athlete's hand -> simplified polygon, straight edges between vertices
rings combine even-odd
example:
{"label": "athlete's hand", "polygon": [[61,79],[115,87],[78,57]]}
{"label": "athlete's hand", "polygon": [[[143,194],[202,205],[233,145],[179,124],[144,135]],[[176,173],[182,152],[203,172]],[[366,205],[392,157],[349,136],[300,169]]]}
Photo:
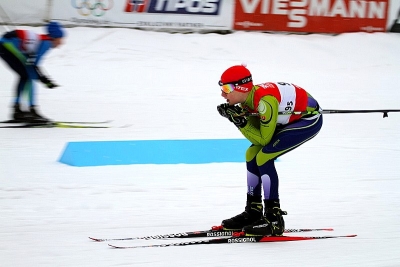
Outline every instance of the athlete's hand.
{"label": "athlete's hand", "polygon": [[49,80],[46,84],[45,82],[46,87],[50,89],[52,89],[56,87],[59,87],[59,85],[55,84],[53,81]]}
{"label": "athlete's hand", "polygon": [[39,66],[35,65],[34,68],[36,71],[39,79],[47,88],[52,89],[59,86],[59,85],[56,84],[44,74]]}
{"label": "athlete's hand", "polygon": [[226,110],[229,106],[230,105],[226,103],[222,103],[224,104],[221,104],[217,106],[217,110],[222,117],[228,118],[228,116],[226,112]]}
{"label": "athlete's hand", "polygon": [[56,84],[51,80],[47,77],[43,75],[44,76],[40,76],[39,78],[40,80],[47,88],[52,89],[59,86],[59,85]]}
{"label": "athlete's hand", "polygon": [[226,118],[231,122],[235,124],[237,127],[241,128],[247,125],[247,118],[244,116],[245,112],[241,107],[236,105],[232,106],[226,103],[223,104],[219,105],[218,104],[217,109],[220,115]]}

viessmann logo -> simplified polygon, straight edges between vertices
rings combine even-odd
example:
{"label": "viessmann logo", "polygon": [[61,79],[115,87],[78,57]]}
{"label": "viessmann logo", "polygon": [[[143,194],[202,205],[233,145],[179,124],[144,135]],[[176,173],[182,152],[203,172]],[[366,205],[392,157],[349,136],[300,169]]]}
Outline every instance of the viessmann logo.
{"label": "viessmann logo", "polygon": [[159,0],[126,0],[125,8],[124,11],[127,12],[150,13],[179,14],[185,14],[208,15],[218,15],[219,13],[221,2],[224,0]]}
{"label": "viessmann logo", "polygon": [[100,17],[102,16],[109,10],[113,7],[113,0],[71,0],[71,5],[76,9],[79,14],[83,16],[87,16],[91,15],[93,16]]}
{"label": "viessmann logo", "polygon": [[348,30],[355,31],[363,27],[367,29],[373,29],[377,28],[383,30],[386,24],[388,8],[388,0],[286,0],[236,0],[235,11],[235,29],[247,29],[245,28],[264,30],[284,30],[306,29],[312,31],[318,31],[324,28],[323,32],[339,32]]}
{"label": "viessmann logo", "polygon": [[295,1],[283,0],[239,0],[244,13],[255,13],[257,8],[261,14],[284,15],[288,17],[288,27],[299,28],[306,26],[308,16],[355,18],[375,18],[384,19],[386,14],[387,2],[383,1],[360,1],[356,0],[352,1],[336,0],[299,0]]}

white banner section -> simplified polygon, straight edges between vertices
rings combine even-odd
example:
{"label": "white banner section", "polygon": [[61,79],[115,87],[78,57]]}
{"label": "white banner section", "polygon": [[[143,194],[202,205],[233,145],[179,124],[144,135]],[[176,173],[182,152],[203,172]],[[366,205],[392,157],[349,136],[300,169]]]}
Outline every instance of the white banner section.
{"label": "white banner section", "polygon": [[0,0],[0,23],[11,24],[23,24],[28,25],[43,24],[45,19],[49,19],[50,14],[51,6],[49,6],[50,0]]}
{"label": "white banner section", "polygon": [[186,31],[220,31],[232,29],[233,13],[233,0],[117,0],[73,0],[69,1],[53,1],[52,18],[67,24],[78,26],[111,26],[135,28],[150,29]]}

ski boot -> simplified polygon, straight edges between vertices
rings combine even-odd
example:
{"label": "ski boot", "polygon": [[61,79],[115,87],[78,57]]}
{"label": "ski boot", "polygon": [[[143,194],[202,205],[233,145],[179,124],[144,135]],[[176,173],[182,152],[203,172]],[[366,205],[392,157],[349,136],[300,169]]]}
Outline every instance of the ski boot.
{"label": "ski boot", "polygon": [[264,200],[265,207],[265,211],[264,215],[261,219],[250,225],[243,227],[243,231],[246,236],[279,236],[283,234],[285,230],[285,223],[282,215],[287,215],[287,212],[280,209],[280,205],[279,200]]}
{"label": "ski boot", "polygon": [[28,122],[28,119],[30,112],[24,111],[23,112],[20,108],[20,106],[17,102],[13,107],[13,113],[12,117],[13,121],[18,122]]}
{"label": "ski boot", "polygon": [[30,110],[28,117],[29,122],[34,123],[38,123],[43,124],[51,122],[48,118],[44,117],[37,112],[36,107],[37,106],[31,106],[30,109]]}
{"label": "ski boot", "polygon": [[261,196],[257,197],[247,194],[247,199],[246,204],[245,211],[231,218],[223,220],[221,224],[224,230],[241,231],[243,227],[251,224],[259,220],[262,216],[263,206],[261,200]]}

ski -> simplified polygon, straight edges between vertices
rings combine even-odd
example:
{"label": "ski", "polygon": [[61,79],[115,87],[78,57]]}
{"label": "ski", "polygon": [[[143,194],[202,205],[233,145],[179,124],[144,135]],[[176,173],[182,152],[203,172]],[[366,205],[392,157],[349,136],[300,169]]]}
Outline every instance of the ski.
{"label": "ski", "polygon": [[[207,230],[187,232],[159,235],[144,236],[138,237],[114,238],[99,238],[90,237],[88,238],[96,242],[113,241],[118,241],[141,240],[161,239],[182,238],[188,238],[211,237],[230,237],[237,232],[230,230],[224,230],[222,226],[213,226],[211,229]],[[313,231],[333,231],[333,228],[315,228],[313,229],[286,229],[284,233],[312,232]]]}
{"label": "ski", "polygon": [[[50,122],[58,123],[75,124],[105,124],[110,123],[113,121],[111,120],[106,120],[104,121],[52,121]],[[0,121],[1,124],[25,124],[29,122],[23,122],[16,120],[11,119],[9,120]]]}
{"label": "ski", "polygon": [[358,235],[342,235],[320,236],[266,236],[247,236],[243,235],[238,237],[224,237],[209,239],[204,239],[184,242],[174,243],[158,244],[150,245],[128,246],[123,246],[108,244],[110,247],[118,249],[128,249],[141,248],[160,247],[183,246],[195,245],[206,244],[226,244],[249,243],[272,242],[284,242],[293,241],[312,240],[316,240],[338,238],[344,238],[355,237]]}
{"label": "ski", "polygon": [[104,121],[55,121],[56,123],[73,124],[107,124],[113,122],[113,120],[106,120]]}
{"label": "ski", "polygon": [[74,123],[68,122],[70,123],[64,122],[50,122],[48,123],[19,123],[13,124],[1,125],[0,128],[96,128],[100,129],[109,128],[126,128],[132,126],[128,124],[120,126],[116,126],[99,124],[90,125],[90,123]]}
{"label": "ski", "polygon": [[52,122],[48,123],[20,123],[5,125],[0,126],[0,128],[112,128],[111,126],[107,125],[99,125],[79,124],[71,124],[59,122]]}

